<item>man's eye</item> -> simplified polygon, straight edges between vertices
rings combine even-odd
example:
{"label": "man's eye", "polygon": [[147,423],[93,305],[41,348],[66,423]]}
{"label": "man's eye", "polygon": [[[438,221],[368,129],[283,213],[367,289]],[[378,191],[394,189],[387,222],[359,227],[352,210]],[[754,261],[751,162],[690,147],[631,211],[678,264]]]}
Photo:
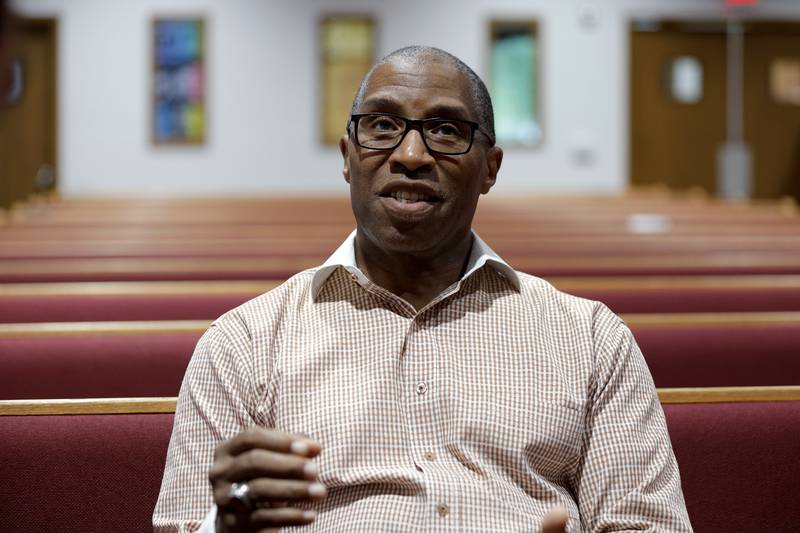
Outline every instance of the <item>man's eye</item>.
{"label": "man's eye", "polygon": [[461,129],[457,125],[450,123],[438,123],[431,128],[430,133],[437,136],[446,137],[451,137],[462,136]]}
{"label": "man's eye", "polygon": [[377,119],[370,121],[368,125],[371,130],[382,131],[394,131],[398,129],[398,126],[396,122],[389,119]]}

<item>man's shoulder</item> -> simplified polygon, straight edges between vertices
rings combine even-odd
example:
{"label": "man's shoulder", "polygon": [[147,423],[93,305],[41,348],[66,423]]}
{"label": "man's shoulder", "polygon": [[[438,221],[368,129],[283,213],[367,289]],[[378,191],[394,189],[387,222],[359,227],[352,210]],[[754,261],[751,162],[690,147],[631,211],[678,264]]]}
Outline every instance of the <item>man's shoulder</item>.
{"label": "man's shoulder", "polygon": [[554,318],[575,319],[587,319],[594,322],[598,321],[609,324],[621,322],[620,318],[616,315],[602,302],[585,298],[571,294],[559,289],[550,282],[542,278],[522,272],[516,272],[520,283],[520,295],[542,310],[544,314]]}
{"label": "man's shoulder", "polygon": [[243,327],[250,331],[261,329],[272,324],[286,314],[289,308],[297,308],[310,299],[310,294],[313,277],[320,267],[316,267],[299,272],[276,287],[230,310],[214,321],[213,326],[223,329],[238,329]]}

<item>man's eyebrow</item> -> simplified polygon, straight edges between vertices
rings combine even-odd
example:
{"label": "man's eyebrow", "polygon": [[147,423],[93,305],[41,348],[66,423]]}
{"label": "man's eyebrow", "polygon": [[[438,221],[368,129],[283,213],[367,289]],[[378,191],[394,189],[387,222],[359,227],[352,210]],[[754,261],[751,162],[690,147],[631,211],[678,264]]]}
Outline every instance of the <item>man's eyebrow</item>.
{"label": "man's eyebrow", "polygon": [[[472,119],[469,112],[464,106],[449,104],[436,104],[426,110],[425,116],[416,116],[408,118],[432,118],[436,117],[468,120]],[[366,99],[362,104],[359,112],[399,112],[401,105],[398,101],[387,97],[376,96]]]}
{"label": "man's eyebrow", "polygon": [[470,114],[466,108],[460,105],[438,104],[427,110],[426,115],[431,118],[436,117],[469,120],[471,119]]}
{"label": "man's eyebrow", "polygon": [[382,110],[397,111],[401,105],[396,100],[386,97],[375,97],[371,97],[362,102],[359,112],[370,111],[372,112]]}

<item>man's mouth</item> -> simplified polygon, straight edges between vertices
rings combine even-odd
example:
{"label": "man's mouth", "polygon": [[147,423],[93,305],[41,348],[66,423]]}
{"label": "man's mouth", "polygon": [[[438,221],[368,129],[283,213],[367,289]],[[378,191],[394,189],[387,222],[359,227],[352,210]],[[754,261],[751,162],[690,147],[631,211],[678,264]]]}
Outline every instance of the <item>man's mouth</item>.
{"label": "man's mouth", "polygon": [[405,191],[393,191],[381,196],[392,198],[400,202],[406,203],[427,202],[439,201],[435,197],[417,192]]}
{"label": "man's mouth", "polygon": [[414,191],[406,189],[387,190],[379,195],[381,202],[389,215],[395,219],[407,222],[417,222],[428,215],[440,205],[442,198],[420,191]]}

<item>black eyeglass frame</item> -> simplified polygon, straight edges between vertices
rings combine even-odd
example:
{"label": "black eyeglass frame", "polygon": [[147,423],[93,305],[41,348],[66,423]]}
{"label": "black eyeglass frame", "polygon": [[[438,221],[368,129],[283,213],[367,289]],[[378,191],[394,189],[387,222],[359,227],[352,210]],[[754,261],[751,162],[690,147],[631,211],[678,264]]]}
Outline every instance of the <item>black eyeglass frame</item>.
{"label": "black eyeglass frame", "polygon": [[[491,136],[482,130],[477,122],[461,119],[457,119],[438,117],[434,117],[426,119],[412,119],[391,113],[373,112],[375,113],[363,113],[351,114],[348,126],[352,123],[353,127],[351,134],[356,144],[360,147],[371,150],[377,150],[390,151],[396,149],[403,141],[408,133],[413,129],[417,129],[428,152],[444,155],[462,155],[468,153],[474,143],[475,132],[477,131],[485,135],[490,142],[490,146],[494,146],[495,143]],[[393,146],[382,148],[378,148],[362,145],[358,139],[357,131],[359,121],[365,116],[385,116],[400,119],[405,122],[405,129]],[[424,124],[431,122],[458,122],[466,124],[470,126],[470,141],[466,149],[460,152],[443,152],[434,149],[429,146],[424,131]]]}

